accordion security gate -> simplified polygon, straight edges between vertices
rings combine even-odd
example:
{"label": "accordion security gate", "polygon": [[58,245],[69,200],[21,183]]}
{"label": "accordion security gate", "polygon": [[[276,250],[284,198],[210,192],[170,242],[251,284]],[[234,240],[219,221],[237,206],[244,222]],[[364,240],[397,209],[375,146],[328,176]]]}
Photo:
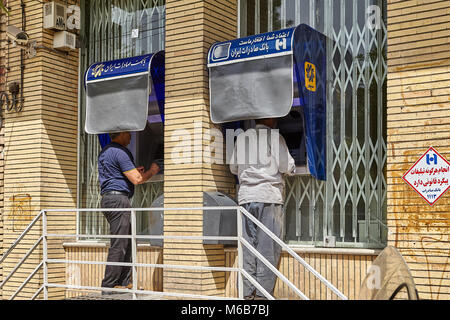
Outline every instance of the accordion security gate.
{"label": "accordion security gate", "polygon": [[286,241],[293,243],[323,245],[326,236],[334,236],[338,247],[358,247],[381,248],[385,246],[387,234],[386,217],[386,96],[387,64],[386,60],[387,32],[385,23],[386,5],[382,0],[240,0],[240,37],[296,26],[304,22],[330,38],[327,45],[327,178],[324,182],[307,176],[289,178],[287,182],[286,199]]}
{"label": "accordion security gate", "polygon": [[[81,32],[84,46],[81,52],[80,70],[82,75],[89,65],[95,62],[112,60],[156,52],[164,49],[165,33],[165,0],[85,0],[81,2],[83,23]],[[85,98],[84,85],[81,81],[80,103],[81,107],[79,126],[80,137],[79,156],[79,196],[78,203],[81,208],[99,208],[101,199],[98,180],[97,157],[101,149],[97,135],[92,135],[84,133],[85,119]],[[163,182],[153,182],[137,186],[133,200],[132,207],[148,207],[163,191]],[[90,234],[95,235],[108,233],[108,224],[102,214],[88,216],[80,215],[78,223],[78,233],[83,234]],[[138,232],[146,228],[146,220],[138,216]],[[84,77],[79,77],[82,82]]]}

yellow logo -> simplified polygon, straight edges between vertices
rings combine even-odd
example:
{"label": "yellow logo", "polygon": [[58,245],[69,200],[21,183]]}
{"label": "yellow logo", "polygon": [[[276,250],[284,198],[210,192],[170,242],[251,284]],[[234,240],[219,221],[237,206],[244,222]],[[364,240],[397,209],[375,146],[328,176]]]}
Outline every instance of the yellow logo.
{"label": "yellow logo", "polygon": [[316,67],[314,64],[307,62],[305,62],[305,84],[306,88],[310,91],[316,92],[316,78],[317,80],[316,73]]}
{"label": "yellow logo", "polygon": [[96,78],[102,75],[102,73],[104,70],[105,65],[103,64],[98,64],[92,71],[92,77],[93,75],[95,79]]}

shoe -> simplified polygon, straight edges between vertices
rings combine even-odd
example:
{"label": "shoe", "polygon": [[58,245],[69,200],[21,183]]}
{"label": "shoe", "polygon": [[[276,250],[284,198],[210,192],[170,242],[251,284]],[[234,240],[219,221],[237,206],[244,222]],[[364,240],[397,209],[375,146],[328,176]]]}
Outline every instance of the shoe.
{"label": "shoe", "polygon": [[244,300],[254,300],[254,298],[256,294],[256,288],[250,295],[244,296]]}
{"label": "shoe", "polygon": [[128,284],[127,286],[114,286],[115,289],[132,289],[132,284]]}
{"label": "shoe", "polygon": [[265,297],[256,295],[255,296],[253,300],[269,300]]}

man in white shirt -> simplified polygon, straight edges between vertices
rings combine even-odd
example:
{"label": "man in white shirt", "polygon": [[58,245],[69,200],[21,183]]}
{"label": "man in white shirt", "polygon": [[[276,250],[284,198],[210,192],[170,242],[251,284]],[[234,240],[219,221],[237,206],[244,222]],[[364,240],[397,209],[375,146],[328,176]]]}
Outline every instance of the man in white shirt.
{"label": "man in white shirt", "polygon": [[[238,176],[240,185],[238,195],[239,205],[243,207],[276,235],[281,238],[284,231],[284,225],[283,209],[285,188],[284,175],[295,173],[295,162],[290,154],[284,139],[276,130],[272,130],[276,127],[277,119],[256,119],[256,128],[248,130],[238,136],[230,163],[230,171]],[[243,236],[252,246],[277,268],[281,254],[281,247],[277,244],[263,231],[247,218],[243,218]],[[258,259],[244,246],[243,248],[244,268],[266,291],[273,295],[276,276],[263,262]],[[244,277],[244,297],[248,300],[264,299],[264,295],[252,285],[248,280]]]}

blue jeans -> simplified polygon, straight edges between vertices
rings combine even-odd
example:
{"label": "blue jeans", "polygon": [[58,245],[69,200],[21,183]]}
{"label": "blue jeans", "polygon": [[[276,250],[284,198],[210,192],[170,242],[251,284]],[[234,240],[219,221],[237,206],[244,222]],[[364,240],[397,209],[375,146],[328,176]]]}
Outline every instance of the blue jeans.
{"label": "blue jeans", "polygon": [[[278,268],[281,252],[281,247],[275,242],[263,231],[259,228],[249,219],[243,216],[243,238],[245,239],[274,266]],[[279,238],[283,237],[284,225],[283,209],[281,204],[260,203],[250,203],[241,205],[251,214],[263,224]],[[276,275],[259,259],[255,256],[243,245],[243,262],[244,270],[248,272],[267,292],[273,295],[274,288],[276,279]],[[256,295],[260,296],[264,296],[261,292],[244,277],[243,282],[243,290],[244,296],[251,296],[256,289]]]}

